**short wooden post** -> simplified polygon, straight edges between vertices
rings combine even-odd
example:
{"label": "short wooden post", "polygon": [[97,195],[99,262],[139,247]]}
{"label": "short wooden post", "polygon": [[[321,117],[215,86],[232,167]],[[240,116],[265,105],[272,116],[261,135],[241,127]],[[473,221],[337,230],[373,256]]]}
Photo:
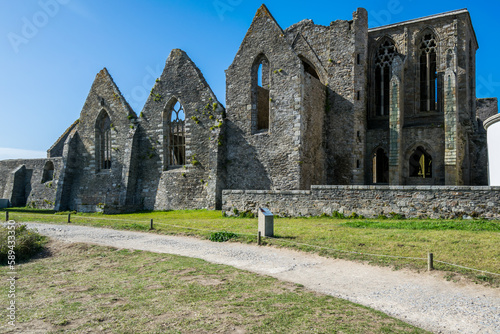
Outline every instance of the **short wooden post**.
{"label": "short wooden post", "polygon": [[68,214],[68,218],[67,223],[71,223],[71,214]]}
{"label": "short wooden post", "polygon": [[258,234],[258,244],[260,247],[261,243],[261,231],[259,231]]}
{"label": "short wooden post", "polygon": [[433,253],[428,253],[428,271],[430,271],[434,270],[433,261]]}
{"label": "short wooden post", "polygon": [[150,222],[150,230],[153,230],[153,219],[151,219]]}
{"label": "short wooden post", "polygon": [[7,210],[5,213],[5,221],[8,222],[9,220],[9,213]]}

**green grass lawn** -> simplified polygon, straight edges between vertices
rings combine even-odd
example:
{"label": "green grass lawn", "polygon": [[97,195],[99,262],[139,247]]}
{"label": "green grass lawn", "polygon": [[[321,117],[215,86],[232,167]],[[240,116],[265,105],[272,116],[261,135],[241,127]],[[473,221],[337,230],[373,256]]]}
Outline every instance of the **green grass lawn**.
{"label": "green grass lawn", "polygon": [[[5,324],[0,328],[1,333],[27,333],[36,330],[41,333],[210,333],[214,332],[235,333],[241,332],[260,333],[428,333],[377,311],[346,301],[314,293],[298,285],[235,269],[228,266],[212,264],[198,259],[139,251],[120,250],[108,247],[83,244],[69,244],[53,241],[48,244],[45,255],[18,266],[16,286],[17,323],[15,330]],[[7,293],[0,293],[0,305],[8,305]],[[0,310],[0,317],[6,319],[7,309],[3,306]]]}
{"label": "green grass lawn", "polygon": [[[428,267],[425,260],[406,259],[405,257],[426,259],[428,253],[433,252],[435,261],[441,261],[481,270],[500,275],[500,221],[466,220],[413,220],[341,219],[329,217],[313,217],[311,218],[275,218],[274,224],[276,238],[265,238],[265,244],[316,252],[326,256],[351,260],[367,261],[373,264],[420,270],[424,270]],[[220,211],[194,210],[185,211],[147,212],[113,215],[91,214],[71,214],[71,220],[73,224],[145,231],[149,231],[150,219],[154,220],[154,233],[187,235],[208,238],[213,232],[226,231],[238,234],[236,240],[240,242],[256,242],[257,219],[223,217]],[[9,209],[10,218],[20,222],[37,221],[42,222],[67,223],[67,213],[21,209]],[[437,262],[434,268],[449,272],[448,279],[454,279],[454,275],[464,275],[478,282],[500,286],[500,276],[465,269]]]}

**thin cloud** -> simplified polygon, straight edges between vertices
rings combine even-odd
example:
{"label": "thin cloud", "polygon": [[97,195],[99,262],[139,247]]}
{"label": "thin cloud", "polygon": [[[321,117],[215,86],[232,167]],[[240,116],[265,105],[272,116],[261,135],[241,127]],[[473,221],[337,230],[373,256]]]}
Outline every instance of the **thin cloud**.
{"label": "thin cloud", "polygon": [[27,159],[46,158],[47,156],[47,152],[45,151],[40,151],[30,150],[11,148],[1,148],[0,146],[0,160],[15,159]]}

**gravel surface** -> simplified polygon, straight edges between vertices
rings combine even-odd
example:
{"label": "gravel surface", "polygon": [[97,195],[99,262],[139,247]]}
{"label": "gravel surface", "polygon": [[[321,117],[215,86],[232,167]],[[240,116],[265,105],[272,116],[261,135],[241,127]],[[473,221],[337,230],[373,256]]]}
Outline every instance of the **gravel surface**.
{"label": "gravel surface", "polygon": [[344,299],[370,307],[414,325],[436,333],[500,333],[500,290],[477,285],[449,282],[443,279],[442,273],[436,272],[417,273],[404,270],[394,271],[388,268],[371,266],[359,263],[342,260],[325,258],[311,254],[282,249],[234,243],[218,243],[187,237],[157,235],[151,233],[131,232],[71,225],[61,225],[29,223],[30,228],[35,228],[41,233],[56,239],[69,242],[82,242],[131,249],[136,249],[161,253],[167,253],[199,258],[215,263],[233,266],[237,268],[275,277],[281,280],[297,283],[315,291]]}

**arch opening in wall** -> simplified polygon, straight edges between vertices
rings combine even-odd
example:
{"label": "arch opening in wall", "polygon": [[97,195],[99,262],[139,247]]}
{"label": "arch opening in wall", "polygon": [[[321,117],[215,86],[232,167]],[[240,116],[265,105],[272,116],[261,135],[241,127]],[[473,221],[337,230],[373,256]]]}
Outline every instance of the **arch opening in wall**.
{"label": "arch opening in wall", "polygon": [[375,113],[376,116],[384,116],[389,115],[390,109],[390,83],[392,75],[392,64],[397,51],[396,47],[393,41],[389,39],[385,39],[379,46],[375,55],[375,77],[374,75]]}
{"label": "arch opening in wall", "polygon": [[372,173],[373,177],[372,182],[375,184],[385,184],[389,183],[389,160],[387,155],[384,149],[378,148],[374,153],[372,157]]}
{"label": "arch opening in wall", "polygon": [[410,157],[409,164],[409,177],[420,178],[432,178],[432,156],[426,152],[426,151],[422,146],[418,146]]}
{"label": "arch opening in wall", "polygon": [[54,178],[54,165],[52,161],[47,161],[44,166],[43,172],[42,179],[41,183],[45,183],[53,180]]}
{"label": "arch opening in wall", "polygon": [[167,104],[167,108],[163,111],[163,141],[164,163],[164,169],[179,167],[186,164],[185,149],[186,136],[185,131],[185,113],[182,105],[175,97]]}
{"label": "arch opening in wall", "polygon": [[439,108],[438,100],[440,96],[437,69],[437,51],[438,43],[435,34],[431,31],[427,30],[422,35],[419,45],[419,59],[420,93],[420,111],[437,111]]}
{"label": "arch opening in wall", "polygon": [[269,61],[265,55],[261,54],[256,59],[252,68],[252,104],[254,107],[252,119],[252,133],[267,131],[269,128],[270,120],[270,81],[269,77],[270,73]]}
{"label": "arch opening in wall", "polygon": [[112,160],[112,155],[111,122],[110,118],[107,112],[103,109],[97,119],[96,124],[96,141],[95,139],[96,164],[97,170],[107,170],[111,169]]}
{"label": "arch opening in wall", "polygon": [[299,56],[300,60],[301,60],[304,72],[305,73],[307,73],[318,80],[322,81],[321,80],[314,66],[312,63],[302,56]]}

